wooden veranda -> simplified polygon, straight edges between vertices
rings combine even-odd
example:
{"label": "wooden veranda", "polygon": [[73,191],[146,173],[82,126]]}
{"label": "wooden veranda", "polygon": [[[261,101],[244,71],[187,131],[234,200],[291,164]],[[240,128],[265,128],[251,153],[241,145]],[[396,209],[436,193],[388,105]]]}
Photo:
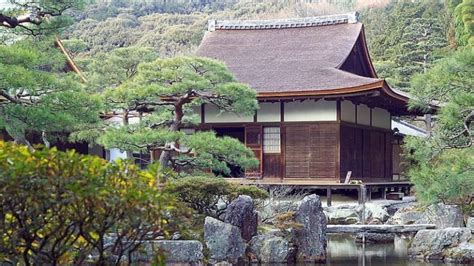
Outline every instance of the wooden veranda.
{"label": "wooden veranda", "polygon": [[358,184],[344,183],[337,183],[330,179],[326,180],[314,179],[291,179],[269,178],[258,179],[244,178],[225,178],[230,182],[245,185],[256,185],[265,187],[284,186],[294,187],[298,189],[319,190],[326,190],[327,207],[332,205],[332,192],[340,190],[356,190],[358,195],[358,202],[361,204],[372,200],[372,192],[377,191],[381,193],[383,199],[387,199],[387,193],[403,193],[403,195],[409,195],[413,183],[406,181],[394,181],[390,182],[384,181]]}

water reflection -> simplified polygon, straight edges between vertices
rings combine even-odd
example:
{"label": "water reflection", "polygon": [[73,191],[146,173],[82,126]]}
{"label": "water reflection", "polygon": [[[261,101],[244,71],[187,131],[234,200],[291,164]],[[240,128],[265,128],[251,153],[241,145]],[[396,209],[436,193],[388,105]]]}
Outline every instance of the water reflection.
{"label": "water reflection", "polygon": [[357,265],[362,266],[376,266],[380,265],[403,266],[424,266],[447,265],[462,265],[460,264],[429,263],[409,261],[407,258],[407,250],[409,239],[401,237],[396,237],[394,243],[370,244],[366,244],[356,243],[354,238],[349,235],[330,235],[328,241],[328,259],[325,265],[336,266],[344,266],[348,265],[353,266]]}

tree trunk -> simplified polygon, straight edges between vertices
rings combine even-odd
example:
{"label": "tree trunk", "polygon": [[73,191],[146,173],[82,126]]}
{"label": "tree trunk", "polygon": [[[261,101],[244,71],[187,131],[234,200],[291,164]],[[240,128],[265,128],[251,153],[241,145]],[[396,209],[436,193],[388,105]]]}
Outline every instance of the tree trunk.
{"label": "tree trunk", "polygon": [[425,125],[427,132],[427,136],[430,137],[431,137],[432,133],[432,118],[431,114],[426,114],[425,117]]}
{"label": "tree trunk", "polygon": [[[161,153],[159,160],[160,164],[160,169],[162,170],[167,168],[170,167],[170,162],[172,158],[173,154],[172,147],[176,147],[176,142],[165,143],[165,148]],[[173,121],[169,128],[170,131],[173,132],[179,131],[182,122],[183,114],[183,108],[184,102],[178,102],[175,106],[175,112]]]}
{"label": "tree trunk", "polygon": [[46,148],[50,148],[51,147],[50,143],[47,138],[46,132],[44,130],[42,133],[42,140]]}
{"label": "tree trunk", "polygon": [[5,129],[6,131],[9,135],[11,137],[14,139],[14,143],[23,145],[27,146],[30,152],[34,152],[35,150],[31,143],[27,140],[25,135],[26,134],[22,133],[13,132],[12,129],[7,126]]}
{"label": "tree trunk", "polygon": [[[124,126],[128,126],[129,124],[129,111],[127,110],[123,110],[123,113],[122,122]],[[126,150],[126,155],[127,159],[132,159],[133,157],[133,151],[129,150]]]}

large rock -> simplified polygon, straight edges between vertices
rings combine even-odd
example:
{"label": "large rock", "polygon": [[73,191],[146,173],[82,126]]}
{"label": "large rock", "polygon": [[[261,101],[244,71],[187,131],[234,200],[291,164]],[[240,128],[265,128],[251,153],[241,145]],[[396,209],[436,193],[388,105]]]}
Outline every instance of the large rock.
{"label": "large rock", "polygon": [[387,211],[390,216],[394,215],[399,209],[406,208],[410,208],[415,207],[417,203],[415,197],[407,196],[408,197],[404,197],[402,201],[394,200],[387,200],[380,202]]}
{"label": "large rock", "polygon": [[448,250],[445,255],[445,261],[447,262],[470,263],[474,263],[474,243],[470,243],[464,242],[455,247]]}
{"label": "large rock", "polygon": [[424,216],[423,223],[432,223],[436,224],[436,228],[438,229],[454,227],[464,227],[464,220],[462,212],[459,206],[455,205],[447,205],[440,203],[433,205],[429,206],[424,212]]}
{"label": "large rock", "polygon": [[244,195],[240,195],[239,197],[230,203],[226,211],[225,217],[224,221],[240,228],[243,240],[250,241],[257,233],[257,228],[258,220],[257,213],[254,207],[254,203],[251,197]]}
{"label": "large rock", "polygon": [[296,212],[300,202],[291,200],[276,200],[271,198],[264,201],[260,210],[258,214],[259,222],[267,224],[274,224],[276,218],[278,214],[290,212]]}
{"label": "large rock", "polygon": [[297,261],[304,262],[308,262],[312,263],[325,261],[326,257],[327,238],[326,236],[327,224],[325,215],[324,215],[319,196],[314,194],[304,197],[295,215],[295,221],[301,225],[301,228],[295,228],[294,241],[297,247]]}
{"label": "large rock", "polygon": [[253,237],[251,241],[249,250],[250,252],[249,257],[251,258],[251,262],[256,263],[294,263],[295,259],[296,249],[292,243],[287,239],[285,237],[281,236],[274,232],[271,232],[264,234]]}
{"label": "large rock", "polygon": [[[132,262],[140,264],[142,263],[147,264],[152,262],[160,255],[164,255],[166,264],[193,265],[203,265],[203,261],[204,257],[203,252],[203,247],[202,243],[196,240],[153,240],[151,241],[143,241],[140,248],[133,252],[132,253]],[[125,254],[121,259],[125,265],[127,258]]]}
{"label": "large rock", "polygon": [[437,204],[431,205],[424,210],[412,208],[403,208],[398,210],[387,222],[389,224],[396,224],[400,225],[413,224],[435,224],[437,229],[440,229],[454,227],[464,227],[464,222],[462,212],[458,206],[454,205],[447,205],[441,203]]}
{"label": "large rock", "polygon": [[379,204],[373,203],[366,203],[365,206],[365,218],[368,224],[382,224],[386,222],[390,217],[390,216],[385,207]]}
{"label": "large rock", "polygon": [[411,209],[413,208],[402,208],[395,212],[395,213],[392,217],[388,219],[387,224],[401,225],[418,224],[424,223],[423,221],[424,217],[424,213],[422,211]]}
{"label": "large rock", "polygon": [[[196,240],[160,240],[158,241],[150,241],[146,243],[145,248],[149,254],[154,254],[149,258],[155,258],[158,252],[162,252],[165,256],[165,262],[168,264],[193,265],[202,265],[203,255],[203,247],[202,243]],[[154,253],[149,253],[152,251]]]}
{"label": "large rock", "polygon": [[395,238],[395,234],[393,233],[358,233],[356,236],[356,242],[361,243],[393,243]]}
{"label": "large rock", "polygon": [[413,258],[429,261],[434,260],[439,260],[463,262],[474,262],[473,256],[472,256],[474,247],[473,243],[469,243],[472,237],[471,232],[468,228],[445,228],[447,229],[425,230],[421,230],[417,232],[408,250],[408,255]]}
{"label": "large rock", "polygon": [[359,222],[359,212],[357,208],[357,206],[349,206],[341,205],[343,206],[338,206],[330,207],[326,208],[326,212],[328,224],[341,224],[345,225],[350,224],[355,224]]}
{"label": "large rock", "polygon": [[204,234],[204,238],[209,251],[210,261],[214,263],[221,262],[228,262],[234,264],[238,263],[240,259],[244,258],[246,245],[241,236],[241,232],[239,228],[230,224],[223,222],[211,217],[205,217]]}
{"label": "large rock", "polygon": [[474,232],[474,217],[468,217],[466,224],[466,227],[472,229],[470,230]]}

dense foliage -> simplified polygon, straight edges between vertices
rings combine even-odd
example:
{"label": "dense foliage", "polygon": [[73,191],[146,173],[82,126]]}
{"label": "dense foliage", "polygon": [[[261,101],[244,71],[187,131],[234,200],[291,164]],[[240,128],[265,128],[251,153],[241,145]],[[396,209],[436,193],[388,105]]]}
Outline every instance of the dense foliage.
{"label": "dense foliage", "polygon": [[421,73],[427,70],[433,62],[441,57],[439,49],[447,46],[448,42],[447,37],[447,26],[444,21],[447,14],[443,4],[438,1],[393,1],[383,9],[371,9],[367,10],[362,13],[362,21],[365,23],[369,49],[371,53],[376,68],[380,77],[386,78],[390,85],[393,87],[406,90],[410,87],[410,81],[412,74]]}
{"label": "dense foliage", "polygon": [[32,148],[31,143],[41,141],[47,144],[58,137],[62,137],[86,124],[95,123],[99,121],[100,102],[98,98],[90,95],[79,81],[77,75],[64,73],[66,58],[54,45],[54,39],[49,38],[39,39],[27,38],[10,45],[0,45],[0,130],[5,129],[9,136],[19,143],[25,144]]}
{"label": "dense foliage", "polygon": [[0,260],[8,260],[12,262],[22,262],[27,265],[47,265],[92,263],[97,264],[118,264],[120,259],[127,260],[130,252],[138,250],[142,240],[155,239],[159,236],[166,236],[168,225],[167,220],[174,211],[175,202],[172,197],[160,191],[155,183],[157,172],[142,171],[129,162],[119,161],[110,164],[98,157],[79,155],[73,152],[60,152],[55,149],[39,149],[31,153],[26,147],[0,141]]}
{"label": "dense foliage", "polygon": [[[196,114],[202,104],[215,105],[219,110],[245,115],[252,115],[257,108],[256,93],[246,85],[238,83],[228,69],[220,62],[209,59],[194,57],[178,57],[170,59],[158,59],[147,63],[146,60],[153,57],[150,51],[130,48],[115,49],[107,59],[95,63],[111,68],[113,74],[105,74],[98,84],[106,82],[112,85],[103,92],[104,100],[110,111],[120,116],[119,122],[111,120],[110,125],[103,131],[94,131],[76,135],[85,139],[94,138],[100,144],[108,148],[119,148],[130,153],[136,151],[149,153],[153,151],[161,152],[159,160],[162,166],[191,171],[209,169],[226,174],[230,172],[229,165],[239,166],[244,169],[255,167],[258,163],[252,152],[237,140],[229,137],[217,138],[214,132],[197,132],[190,134],[181,131],[182,128],[191,127],[200,122]],[[143,58],[144,62],[137,66],[138,58]],[[107,72],[106,68],[91,77]],[[115,60],[116,63],[111,67],[110,62]]]}
{"label": "dense foliage", "polygon": [[438,103],[440,107],[434,124],[429,123],[431,134],[426,138],[421,139],[413,138],[407,138],[406,151],[411,163],[408,174],[417,188],[417,194],[422,202],[429,203],[441,201],[451,203],[461,204],[473,210],[472,193],[474,189],[474,131],[474,47],[472,43],[472,22],[469,18],[474,17],[474,10],[472,1],[451,1],[450,9],[452,14],[457,49],[439,61],[424,73],[415,75],[411,84],[411,94],[415,97],[411,102],[411,107],[429,110],[429,106]]}
{"label": "dense foliage", "polygon": [[24,34],[37,36],[38,35],[46,35],[57,32],[74,21],[68,13],[74,10],[81,10],[88,1],[82,0],[32,0],[30,1],[8,0],[8,8],[0,9],[0,38],[4,37],[5,33]]}
{"label": "dense foliage", "polygon": [[169,193],[175,194],[179,200],[185,203],[199,214],[214,217],[219,219],[224,214],[228,204],[240,195],[247,195],[256,200],[266,199],[268,196],[267,192],[254,186],[244,186],[232,183],[226,180],[202,176],[203,177],[187,177],[178,179],[172,182],[165,190]]}

